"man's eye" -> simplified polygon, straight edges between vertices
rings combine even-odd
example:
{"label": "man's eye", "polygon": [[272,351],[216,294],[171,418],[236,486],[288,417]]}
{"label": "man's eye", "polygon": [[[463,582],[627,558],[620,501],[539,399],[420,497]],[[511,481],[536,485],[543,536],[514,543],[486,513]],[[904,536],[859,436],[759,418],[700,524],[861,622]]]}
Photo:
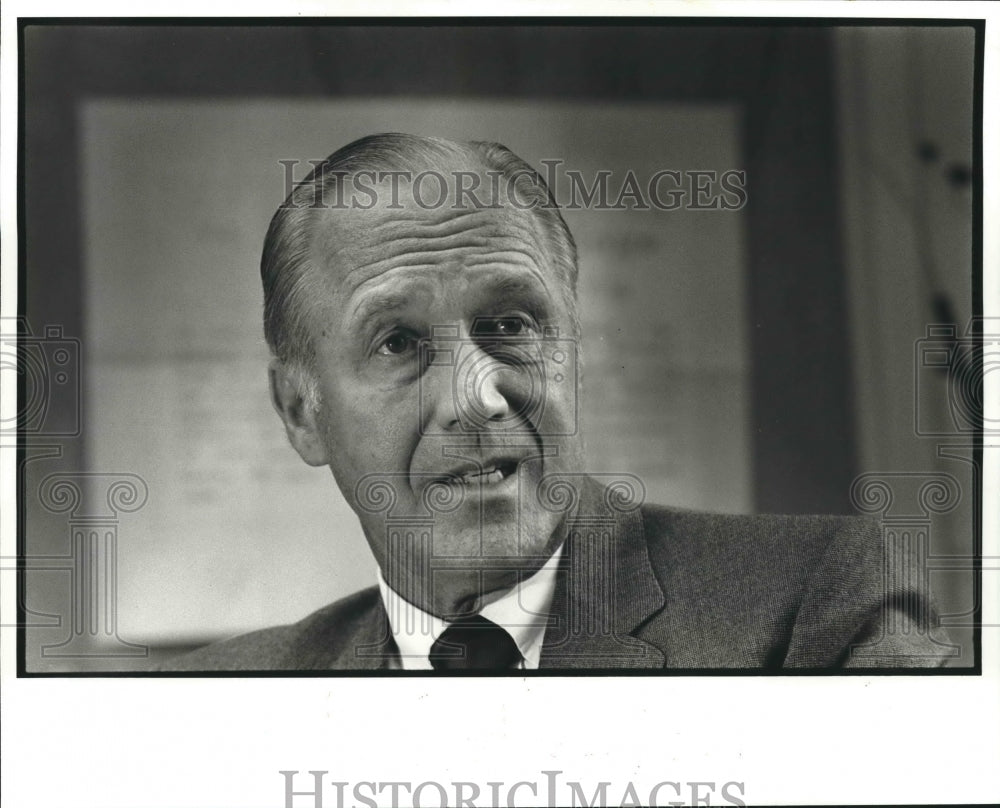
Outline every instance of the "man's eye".
{"label": "man's eye", "polygon": [[408,334],[398,332],[389,336],[386,340],[382,342],[377,351],[379,354],[392,356],[404,354],[413,349],[414,341]]}
{"label": "man's eye", "polygon": [[530,326],[522,317],[513,317],[485,318],[478,319],[474,325],[473,336],[507,337],[525,336]]}

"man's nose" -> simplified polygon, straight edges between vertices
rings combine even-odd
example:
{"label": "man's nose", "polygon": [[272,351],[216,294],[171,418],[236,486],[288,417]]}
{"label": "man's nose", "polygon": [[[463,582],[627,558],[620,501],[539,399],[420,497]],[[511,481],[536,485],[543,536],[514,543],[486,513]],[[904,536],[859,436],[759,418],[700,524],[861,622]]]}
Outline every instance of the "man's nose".
{"label": "man's nose", "polygon": [[475,426],[486,428],[502,426],[512,413],[507,397],[504,393],[505,378],[510,372],[510,368],[485,351],[477,349],[475,355],[462,365],[456,378],[455,392],[456,406],[460,418]]}
{"label": "man's nose", "polygon": [[507,427],[514,413],[509,398],[510,375],[512,370],[508,365],[474,343],[468,342],[455,352],[453,365],[446,368],[428,368],[438,376],[433,385],[436,395],[434,419],[438,430],[452,432],[465,430],[482,431]]}

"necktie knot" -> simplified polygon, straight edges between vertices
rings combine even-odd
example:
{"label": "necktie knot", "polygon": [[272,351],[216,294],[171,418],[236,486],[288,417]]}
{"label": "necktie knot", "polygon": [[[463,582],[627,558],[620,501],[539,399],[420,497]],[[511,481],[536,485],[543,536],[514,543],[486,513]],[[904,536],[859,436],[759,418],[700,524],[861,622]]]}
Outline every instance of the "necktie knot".
{"label": "necktie knot", "polygon": [[429,659],[436,670],[497,670],[510,669],[521,659],[521,655],[511,635],[502,627],[479,615],[461,618],[451,623],[432,645]]}

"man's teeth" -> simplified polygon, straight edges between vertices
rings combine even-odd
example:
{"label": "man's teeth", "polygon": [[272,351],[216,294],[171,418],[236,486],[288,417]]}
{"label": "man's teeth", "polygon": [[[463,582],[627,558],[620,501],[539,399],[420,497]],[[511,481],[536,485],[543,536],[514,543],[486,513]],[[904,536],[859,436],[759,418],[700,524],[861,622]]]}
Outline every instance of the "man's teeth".
{"label": "man's teeth", "polygon": [[498,483],[504,479],[504,473],[498,468],[493,468],[488,470],[472,472],[468,472],[460,476],[456,480],[457,483],[468,485],[488,485]]}

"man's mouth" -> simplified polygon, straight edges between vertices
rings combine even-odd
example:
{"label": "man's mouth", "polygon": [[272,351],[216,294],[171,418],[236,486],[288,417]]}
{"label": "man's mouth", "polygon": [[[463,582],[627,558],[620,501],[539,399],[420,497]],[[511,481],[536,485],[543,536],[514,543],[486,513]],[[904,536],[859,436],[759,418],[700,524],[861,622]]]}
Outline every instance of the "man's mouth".
{"label": "man's mouth", "polygon": [[514,460],[499,460],[483,466],[471,469],[462,473],[453,473],[442,479],[449,484],[471,486],[485,486],[497,484],[517,472],[518,463]]}

